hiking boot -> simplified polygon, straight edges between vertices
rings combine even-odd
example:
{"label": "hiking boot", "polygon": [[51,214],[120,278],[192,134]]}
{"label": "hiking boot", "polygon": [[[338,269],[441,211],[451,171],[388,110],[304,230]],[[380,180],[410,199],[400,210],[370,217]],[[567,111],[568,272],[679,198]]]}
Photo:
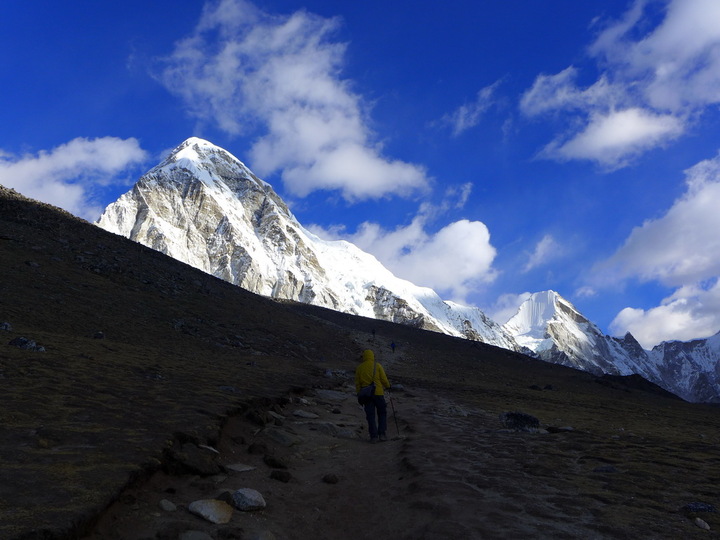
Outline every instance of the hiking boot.
{"label": "hiking boot", "polygon": [[387,438],[385,434],[380,434],[379,436],[379,440],[382,442],[387,441]]}

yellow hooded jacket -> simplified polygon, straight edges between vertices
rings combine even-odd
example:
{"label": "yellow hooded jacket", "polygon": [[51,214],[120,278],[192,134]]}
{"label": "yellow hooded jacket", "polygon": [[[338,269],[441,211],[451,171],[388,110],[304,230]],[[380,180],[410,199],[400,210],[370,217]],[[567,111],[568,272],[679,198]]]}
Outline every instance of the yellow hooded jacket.
{"label": "yellow hooded jacket", "polygon": [[356,394],[361,388],[370,384],[373,378],[373,368],[375,364],[375,374],[374,378],[375,386],[375,395],[382,396],[385,388],[390,388],[390,384],[381,363],[375,363],[374,354],[370,349],[363,352],[363,362],[356,368],[355,375]]}

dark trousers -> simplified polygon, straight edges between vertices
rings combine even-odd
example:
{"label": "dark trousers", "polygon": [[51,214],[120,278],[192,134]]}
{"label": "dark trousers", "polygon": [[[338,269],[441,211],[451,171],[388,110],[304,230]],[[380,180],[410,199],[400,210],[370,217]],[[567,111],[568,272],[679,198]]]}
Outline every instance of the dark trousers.
{"label": "dark trousers", "polygon": [[[384,396],[379,396],[375,395],[372,400],[364,406],[368,424],[369,432],[371,438],[375,438],[379,435],[385,435],[387,427],[387,405]],[[377,415],[377,423],[376,420],[376,413]]]}

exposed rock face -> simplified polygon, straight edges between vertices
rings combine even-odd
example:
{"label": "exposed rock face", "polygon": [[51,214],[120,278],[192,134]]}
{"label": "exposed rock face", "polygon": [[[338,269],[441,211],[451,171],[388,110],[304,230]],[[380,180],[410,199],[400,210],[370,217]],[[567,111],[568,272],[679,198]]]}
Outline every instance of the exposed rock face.
{"label": "exposed rock face", "polygon": [[245,165],[227,152],[202,139],[190,138],[174,150],[167,159],[144,175],[131,190],[106,209],[98,222],[99,226],[148,246],[211,274],[261,295],[312,304],[354,314],[396,322],[518,350],[513,338],[476,308],[469,308],[444,301],[430,289],[416,286],[393,275],[373,257],[349,243],[323,241],[302,227],[270,185],[256,177]]}
{"label": "exposed rock face", "polygon": [[654,347],[649,353],[658,365],[659,376],[665,384],[660,385],[685,399],[692,401],[720,403],[720,333],[705,339],[700,339],[687,342],[680,342],[676,341],[664,342]]}

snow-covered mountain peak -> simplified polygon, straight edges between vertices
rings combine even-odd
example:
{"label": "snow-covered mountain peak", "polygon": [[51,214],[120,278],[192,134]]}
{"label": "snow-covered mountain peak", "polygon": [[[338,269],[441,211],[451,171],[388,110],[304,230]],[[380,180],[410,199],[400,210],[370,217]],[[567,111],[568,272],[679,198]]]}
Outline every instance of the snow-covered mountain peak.
{"label": "snow-covered mountain peak", "polygon": [[[143,178],[145,183],[149,185],[159,181],[172,182],[176,184],[200,182],[210,188],[233,191],[237,196],[249,189],[274,194],[271,186],[254,175],[246,165],[230,153],[208,141],[197,137],[191,137],[172,150],[164,160],[145,174]],[[275,196],[275,203],[280,201],[279,197]],[[280,205],[285,207],[284,202]]]}
{"label": "snow-covered mountain peak", "polygon": [[548,322],[556,316],[558,303],[561,298],[555,291],[549,290],[532,294],[531,296],[522,303],[513,317],[504,324],[505,328],[516,336],[523,336],[529,339],[536,340],[541,340],[546,338],[546,329]]}
{"label": "snow-covered mountain peak", "polygon": [[270,297],[304,302],[354,314],[397,322],[489,343],[511,349],[519,349],[513,338],[476,308],[460,307],[445,302],[431,289],[419,287],[395,276],[374,257],[347,242],[322,240],[303,228],[271,186],[256,177],[243,163],[226,151],[203,139],[190,138],[173,150],[164,161],[141,177],[132,190],[106,208],[98,223],[103,228],[132,239],[253,292]]}

